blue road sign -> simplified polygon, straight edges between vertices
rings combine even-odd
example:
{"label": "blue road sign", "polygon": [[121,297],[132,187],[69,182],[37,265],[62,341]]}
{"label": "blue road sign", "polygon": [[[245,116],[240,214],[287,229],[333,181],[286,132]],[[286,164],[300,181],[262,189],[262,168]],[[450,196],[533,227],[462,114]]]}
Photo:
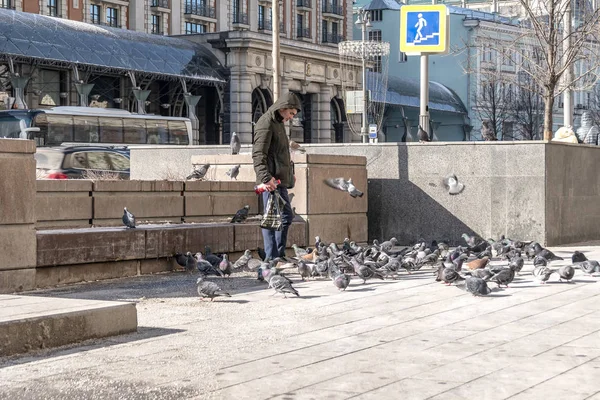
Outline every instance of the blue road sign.
{"label": "blue road sign", "polygon": [[408,53],[439,53],[447,51],[447,8],[443,5],[406,5],[401,7],[401,38],[400,43],[401,51]]}

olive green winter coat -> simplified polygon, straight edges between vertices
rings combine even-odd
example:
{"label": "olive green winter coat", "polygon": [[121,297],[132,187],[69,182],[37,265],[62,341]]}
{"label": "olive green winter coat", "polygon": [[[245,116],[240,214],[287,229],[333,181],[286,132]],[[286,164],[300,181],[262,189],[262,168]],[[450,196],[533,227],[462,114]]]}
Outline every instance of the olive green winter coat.
{"label": "olive green winter coat", "polygon": [[294,185],[294,173],[289,150],[289,142],[285,131],[283,119],[277,110],[293,108],[301,112],[301,103],[297,96],[289,92],[276,101],[260,118],[255,126],[255,133],[252,154],[257,184],[270,182],[271,177],[281,180],[281,186],[291,189]]}

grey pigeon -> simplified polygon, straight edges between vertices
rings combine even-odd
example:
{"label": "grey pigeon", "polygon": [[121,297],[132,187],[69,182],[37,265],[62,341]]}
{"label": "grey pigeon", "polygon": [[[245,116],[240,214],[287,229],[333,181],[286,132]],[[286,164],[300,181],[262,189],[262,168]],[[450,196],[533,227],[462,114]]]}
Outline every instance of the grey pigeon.
{"label": "grey pigeon", "polygon": [[296,142],[292,140],[289,141],[289,146],[292,151],[297,151],[301,153],[306,153],[306,149],[301,146]]}
{"label": "grey pigeon", "polygon": [[498,287],[502,286],[503,284],[506,288],[513,281],[515,276],[515,272],[514,268],[503,268],[503,269],[493,275],[489,280],[497,283]]}
{"label": "grey pigeon", "polygon": [[221,272],[224,276],[230,276],[232,271],[232,265],[230,261],[228,260],[228,256],[227,254],[223,254],[223,260],[219,263],[219,268]]}
{"label": "grey pigeon", "polygon": [[340,273],[335,275],[331,278],[334,284],[338,289],[338,290],[342,290],[345,291],[347,287],[348,287],[350,282],[350,278],[347,274]]}
{"label": "grey pigeon", "polygon": [[575,251],[572,256],[572,262],[573,264],[584,261],[588,260],[586,256],[582,253],[578,251]]}
{"label": "grey pigeon", "polygon": [[362,192],[356,189],[356,188],[352,182],[352,178],[347,181],[341,177],[339,178],[329,178],[324,180],[324,183],[333,188],[342,191],[347,192],[354,198],[363,196]]}
{"label": "grey pigeon", "polygon": [[299,260],[297,268],[298,268],[298,272],[301,277],[302,281],[303,279],[303,282],[306,277],[308,279],[311,275],[311,269],[304,260]]}
{"label": "grey pigeon", "polygon": [[128,228],[136,228],[135,223],[135,216],[131,213],[128,211],[126,207],[124,207],[124,211],[122,219],[124,225]]}
{"label": "grey pigeon", "polygon": [[495,274],[490,271],[490,270],[483,268],[485,269],[476,269],[469,272],[467,274],[471,273],[471,276],[479,278],[485,280],[483,281],[487,281]]}
{"label": "grey pigeon", "polygon": [[230,170],[226,172],[226,175],[230,177],[232,179],[236,179],[237,181],[237,177],[239,174],[240,166],[239,164],[234,166],[230,169]]}
{"label": "grey pigeon", "polygon": [[230,143],[231,151],[231,155],[235,155],[239,154],[241,147],[241,143],[239,137],[236,133],[237,132],[232,132]]}
{"label": "grey pigeon", "polygon": [[199,295],[202,299],[209,298],[213,301],[215,297],[221,296],[232,297],[229,293],[222,291],[220,287],[216,284],[212,282],[204,281],[204,277],[197,278],[197,290]]}
{"label": "grey pigeon", "polygon": [[594,260],[588,260],[580,262],[574,264],[574,267],[578,267],[586,274],[590,275],[596,272],[600,272],[600,264],[598,261]]}
{"label": "grey pigeon", "polygon": [[231,220],[230,222],[233,223],[240,223],[244,222],[247,218],[248,217],[249,205],[245,205],[242,209],[238,210]]}
{"label": "grey pigeon", "polygon": [[376,278],[384,280],[384,276],[370,267],[366,265],[359,263],[355,258],[351,258],[351,262],[355,272],[357,276],[363,280],[363,284],[365,284],[367,279]]}
{"label": "grey pigeon", "polygon": [[430,140],[430,138],[427,132],[419,125],[418,128],[418,134],[419,142],[429,142]]}
{"label": "grey pigeon", "polygon": [[455,174],[449,174],[443,181],[444,185],[448,191],[449,194],[452,195],[460,194],[464,189],[464,184],[459,182],[458,179]]}
{"label": "grey pigeon", "polygon": [[491,293],[491,289],[487,285],[486,281],[480,278],[472,276],[470,276],[465,279],[465,290],[468,292],[473,294],[473,296],[482,296],[487,295]]}
{"label": "grey pigeon", "polygon": [[224,276],[218,266],[215,266],[205,259],[203,257],[202,253],[198,252],[195,256],[196,260],[196,266],[199,272],[204,276],[211,275]]}
{"label": "grey pigeon", "polygon": [[251,250],[247,249],[242,256],[240,256],[236,262],[233,265],[234,268],[242,268],[248,266],[248,262],[252,259]]}
{"label": "grey pigeon", "polygon": [[556,272],[556,271],[544,266],[541,266],[540,269],[537,274],[537,280],[541,281],[540,282],[540,283],[545,284],[549,279],[552,274]]}
{"label": "grey pigeon", "polygon": [[558,279],[562,282],[563,278],[565,281],[570,282],[573,277],[574,277],[575,271],[574,267],[571,265],[567,265],[559,268],[557,272],[560,278]]}
{"label": "grey pigeon", "polygon": [[285,277],[281,275],[271,274],[269,280],[269,284],[275,291],[283,294],[287,298],[286,294],[288,293],[293,294],[299,297],[299,293],[292,285],[291,281]]}
{"label": "grey pigeon", "polygon": [[364,193],[357,189],[353,183],[352,178],[351,178],[347,181],[348,187],[348,193],[354,198],[359,197],[363,197]]}
{"label": "grey pigeon", "polygon": [[464,280],[464,278],[453,268],[445,268],[442,272],[442,280],[448,285],[450,285],[455,282],[459,280]]}
{"label": "grey pigeon", "polygon": [[309,253],[304,249],[300,248],[297,244],[292,244],[292,247],[295,253],[296,258],[300,258],[307,255]]}
{"label": "grey pigeon", "polygon": [[208,171],[209,167],[210,169],[210,164],[209,163],[202,165],[199,169],[195,169],[190,175],[186,177],[186,180],[195,179],[203,179]]}
{"label": "grey pigeon", "polygon": [[192,273],[197,267],[197,263],[195,258],[194,257],[191,252],[187,252],[186,255],[186,261],[185,268],[188,273]]}

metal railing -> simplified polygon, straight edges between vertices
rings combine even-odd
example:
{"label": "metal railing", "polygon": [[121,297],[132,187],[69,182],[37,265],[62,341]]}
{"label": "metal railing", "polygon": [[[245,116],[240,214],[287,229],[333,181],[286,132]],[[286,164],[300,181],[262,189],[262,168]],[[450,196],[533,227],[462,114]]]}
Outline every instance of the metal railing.
{"label": "metal railing", "polygon": [[[272,29],[272,20],[268,19],[262,20],[262,22],[259,18],[258,25],[258,29],[261,30],[271,31]],[[283,22],[279,22],[279,31],[281,32],[285,32],[285,27]]]}
{"label": "metal railing", "polygon": [[216,18],[216,13],[215,8],[200,4],[196,5],[197,4],[186,4],[184,14],[190,14],[212,18]]}
{"label": "metal railing", "polygon": [[13,2],[9,0],[4,0],[0,1],[0,8],[11,9],[15,10],[15,6]]}
{"label": "metal railing", "polygon": [[322,42],[324,43],[328,43],[337,44],[343,41],[344,39],[342,35],[329,33],[323,33],[322,38]]}
{"label": "metal railing", "polygon": [[152,0],[151,3],[151,7],[158,7],[167,9],[171,8],[169,6],[169,0]]}
{"label": "metal railing", "polygon": [[246,13],[239,12],[233,14],[233,18],[232,20],[234,24],[243,24],[248,25],[248,14]]}
{"label": "metal railing", "polygon": [[311,8],[311,0],[297,0],[297,7]]}
{"label": "metal railing", "polygon": [[305,28],[299,27],[297,29],[297,37],[300,38],[311,38],[311,33],[309,28]]}
{"label": "metal railing", "polygon": [[339,5],[335,4],[327,3],[323,3],[322,10],[323,14],[324,13],[334,14],[342,16],[343,14],[343,7]]}

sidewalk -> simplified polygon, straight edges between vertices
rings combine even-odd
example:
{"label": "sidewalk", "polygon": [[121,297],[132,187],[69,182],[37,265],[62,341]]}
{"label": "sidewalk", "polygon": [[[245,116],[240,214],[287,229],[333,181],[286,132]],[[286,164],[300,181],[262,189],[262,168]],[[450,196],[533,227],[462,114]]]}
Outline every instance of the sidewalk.
{"label": "sidewalk", "polygon": [[[338,292],[329,280],[294,283],[302,297],[285,299],[252,278],[243,292],[205,303],[196,296],[195,277],[184,273],[125,279],[30,293],[25,295],[137,302],[139,332],[23,356],[0,359],[0,399],[289,399],[486,399],[600,399],[600,292],[599,277],[588,277],[578,270],[573,283],[559,283],[555,274],[545,286],[532,281],[530,262],[511,286],[480,299],[457,288],[436,283],[429,268],[397,280],[362,283],[353,279],[347,292]],[[552,267],[567,264],[573,250],[583,251],[589,259],[600,259],[600,247],[550,248],[567,260],[553,263]]]}

